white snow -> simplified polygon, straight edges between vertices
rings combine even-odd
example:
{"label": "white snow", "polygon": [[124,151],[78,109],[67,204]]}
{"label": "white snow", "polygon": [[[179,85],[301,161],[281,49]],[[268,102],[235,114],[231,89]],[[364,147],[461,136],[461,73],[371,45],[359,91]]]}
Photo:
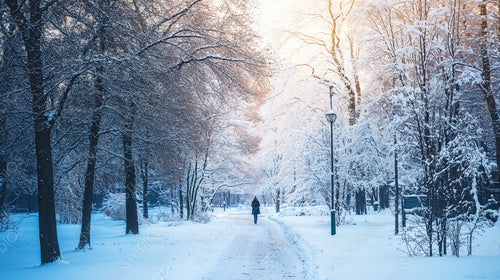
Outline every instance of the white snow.
{"label": "white snow", "polygon": [[337,227],[337,233],[334,237],[330,235],[330,216],[322,216],[276,217],[275,219],[288,231],[292,232],[311,247],[313,257],[310,261],[315,264],[318,275],[316,279],[399,279],[403,280],[458,279],[500,279],[500,226],[498,222],[493,228],[488,228],[480,239],[473,255],[458,258],[453,256],[435,257],[408,257],[401,236],[394,236],[394,215],[389,211],[381,213],[371,214],[363,216],[349,216],[353,224]]}
{"label": "white snow", "polygon": [[[273,213],[273,208],[263,208],[258,224],[254,226],[249,207],[230,209],[226,212],[216,211],[217,217],[207,224],[202,224],[182,221],[140,225],[140,235],[125,235],[124,223],[107,217],[102,214],[92,214],[92,250],[76,251],[80,225],[58,225],[58,231],[62,260],[40,267],[37,217],[33,215],[22,219],[18,230],[0,233],[0,279],[204,279],[371,279],[500,279],[500,224],[488,228],[478,240],[472,256],[454,257],[407,257],[400,237],[393,234],[393,217],[390,211],[362,216],[349,216],[352,225],[338,226],[336,236],[330,236],[330,216],[281,216]],[[14,215],[13,219],[21,219],[22,215]],[[318,211],[308,211],[313,214]]]}

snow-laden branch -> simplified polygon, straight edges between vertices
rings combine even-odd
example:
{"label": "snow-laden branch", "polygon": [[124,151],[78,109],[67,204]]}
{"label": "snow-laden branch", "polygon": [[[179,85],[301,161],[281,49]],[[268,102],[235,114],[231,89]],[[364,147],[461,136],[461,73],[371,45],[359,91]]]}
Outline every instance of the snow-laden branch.
{"label": "snow-laden branch", "polygon": [[157,23],[152,26],[151,30],[154,31],[158,29],[164,24],[175,19],[176,20],[177,20],[187,13],[190,10],[196,5],[205,0],[195,0],[187,6],[183,8],[176,13],[170,16],[163,19]]}

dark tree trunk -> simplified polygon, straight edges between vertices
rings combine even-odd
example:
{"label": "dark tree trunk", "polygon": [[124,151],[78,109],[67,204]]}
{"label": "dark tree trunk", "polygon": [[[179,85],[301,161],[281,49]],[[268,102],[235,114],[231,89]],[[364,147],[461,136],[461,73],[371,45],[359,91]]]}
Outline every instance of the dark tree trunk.
{"label": "dark tree trunk", "polygon": [[[4,147],[0,146],[0,220],[2,220],[6,215],[5,207],[4,202],[5,204],[6,191],[7,171],[7,167],[6,152]],[[0,112],[0,145],[1,145],[5,144],[7,140],[6,119],[4,112]]]}
{"label": "dark tree trunk", "polygon": [[191,204],[190,199],[191,199],[190,195],[190,191],[189,184],[186,191],[186,219],[189,220],[191,216],[190,206]]}
{"label": "dark tree trunk", "polygon": [[[102,108],[104,101],[104,88],[103,79],[104,67],[102,64],[98,64],[96,68],[95,89],[95,106],[92,118],[89,135],[89,149],[85,179],[84,195],[82,209],[82,221],[80,238],[78,248],[83,249],[87,244],[91,246],[90,239],[91,217],[92,207],[94,182],[95,178],[95,168],[97,157],[97,150],[99,138],[99,134],[102,112]],[[106,17],[101,17],[100,24],[97,35],[99,40],[98,45],[99,54],[104,54],[106,48],[105,35]],[[100,2],[100,8],[103,9],[104,2]]]}
{"label": "dark tree trunk", "polygon": [[[7,128],[7,119],[8,101],[4,99],[3,104],[0,108],[0,220],[6,217],[5,200],[7,192],[6,193],[7,175],[7,160],[8,152],[6,147],[8,139]],[[12,42],[8,38],[3,41],[3,61],[0,62],[0,98],[4,98],[12,88],[13,78],[11,74],[15,63],[11,60],[16,57],[14,49],[14,42]],[[10,25],[8,32],[12,34],[15,32],[15,25]],[[21,61],[17,61],[15,62],[21,63]]]}
{"label": "dark tree trunk", "polygon": [[58,243],[54,199],[53,168],[50,131],[51,133],[51,121],[46,113],[47,105],[47,95],[44,94],[43,83],[42,42],[42,19],[41,0],[35,0],[29,1],[29,19],[25,18],[22,12],[22,7],[19,6],[17,0],[7,0],[6,3],[14,20],[22,33],[27,57],[27,66],[31,93],[35,135],[35,144],[37,164],[39,227],[40,250],[41,256],[41,264],[51,263],[60,258],[60,252]]}
{"label": "dark tree trunk", "polygon": [[191,194],[190,196],[191,190],[191,161],[188,166],[188,172],[186,176],[186,208],[187,220],[189,220],[191,216],[191,210],[190,212],[191,202]]}
{"label": "dark tree trunk", "polygon": [[[35,127],[35,141],[37,161],[38,201],[39,223],[39,231],[41,255],[41,264],[51,263],[60,258],[60,254],[57,235],[55,208],[53,181],[53,167],[50,140],[50,130],[45,123],[36,116]],[[38,115],[43,114],[39,111]]]}
{"label": "dark tree trunk", "polygon": [[171,211],[172,215],[173,215],[175,211],[173,210],[175,210],[174,207],[174,188],[172,187],[170,187],[170,201]]}
{"label": "dark tree trunk", "polygon": [[148,163],[146,158],[143,163],[143,217],[147,219],[148,217],[148,172]]}
{"label": "dark tree trunk", "polygon": [[[395,217],[395,235],[398,235],[399,231],[399,198],[400,194],[398,177],[398,165],[397,150],[395,150],[394,156],[394,170],[395,180],[394,178],[395,186],[395,211],[394,209]],[[394,136],[394,141],[395,149],[397,144],[396,133]],[[402,212],[405,209],[401,209]]]}
{"label": "dark tree trunk", "polygon": [[385,209],[389,208],[389,187],[388,185],[384,185],[379,188],[379,197],[380,207],[382,210]]}
{"label": "dark tree trunk", "polygon": [[428,207],[426,215],[426,232],[428,237],[429,255],[429,256],[433,256],[433,229],[434,213],[433,215],[435,201],[434,200],[434,193],[433,188],[429,188],[427,195],[428,203]]}
{"label": "dark tree trunk", "polygon": [[441,223],[440,235],[439,240],[438,247],[439,245],[439,255],[441,256],[446,255],[446,245],[447,227],[447,221],[446,217],[443,217]]}
{"label": "dark tree trunk", "polygon": [[132,112],[126,118],[125,128],[122,134],[124,155],[125,177],[126,201],[126,234],[132,233],[133,234],[138,234],[139,232],[138,222],[137,205],[135,193],[136,189],[136,177],[133,156],[132,142],[133,136],[133,129],[134,117]]}
{"label": "dark tree trunk", "polygon": [[[447,233],[443,238],[443,243],[444,249],[443,251],[444,255],[447,255],[447,235],[448,237]],[[447,224],[447,220],[445,220],[445,225]]]}
{"label": "dark tree trunk", "polygon": [[182,184],[180,181],[179,186],[179,204],[180,218],[182,219],[184,215],[183,199],[182,188]]}
{"label": "dark tree trunk", "polygon": [[276,213],[279,213],[280,211],[280,190],[277,191],[276,204]]}
{"label": "dark tree trunk", "polygon": [[355,196],[356,198],[356,203],[355,201],[356,207],[356,214],[358,215],[362,215],[367,213],[366,202],[366,195],[365,190],[363,187],[362,189],[356,190]]}
{"label": "dark tree trunk", "polygon": [[[0,220],[3,220],[4,217],[6,217],[5,201],[6,193],[6,184],[7,176],[6,171],[7,163],[3,154],[0,154]],[[2,121],[1,118],[0,121]]]}
{"label": "dark tree trunk", "polygon": [[96,81],[96,88],[97,88],[95,109],[93,113],[89,136],[89,150],[87,166],[85,177],[85,183],[82,213],[82,221],[80,239],[78,247],[79,249],[83,249],[87,244],[91,246],[90,239],[91,215],[92,209],[92,199],[95,174],[95,168],[97,157],[97,151],[99,136],[99,132],[101,116],[101,108],[103,104],[103,98],[101,94],[102,90],[102,81],[99,76]]}
{"label": "dark tree trunk", "polygon": [[480,5],[480,14],[483,18],[481,24],[481,35],[480,52],[482,63],[482,82],[480,86],[482,92],[486,101],[492,123],[492,126],[495,138],[496,156],[497,170],[498,178],[500,178],[500,128],[499,115],[497,109],[496,101],[493,94],[491,84],[491,69],[488,51],[488,47],[486,44],[488,40],[487,37],[488,30],[487,13],[487,8],[485,3]]}
{"label": "dark tree trunk", "polygon": [[[352,207],[352,196],[353,196],[351,188],[347,187],[347,185],[348,184],[344,183],[344,187],[343,187],[345,191],[345,199],[346,207],[348,211],[349,215],[351,213]],[[338,180],[337,182],[339,182]]]}

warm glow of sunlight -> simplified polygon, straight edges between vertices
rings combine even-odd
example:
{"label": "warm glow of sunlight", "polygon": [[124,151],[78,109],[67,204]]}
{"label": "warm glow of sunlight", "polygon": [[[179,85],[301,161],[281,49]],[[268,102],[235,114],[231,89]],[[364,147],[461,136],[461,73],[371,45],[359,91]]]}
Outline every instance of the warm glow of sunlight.
{"label": "warm glow of sunlight", "polygon": [[[332,74],[332,67],[336,68],[332,63],[332,58],[329,53],[331,46],[331,21],[328,9],[329,2],[325,0],[318,0],[314,1],[308,0],[258,0],[260,4],[255,15],[255,27],[262,37],[262,46],[270,50],[273,54],[277,55],[284,68],[303,64],[302,70],[312,74],[309,64],[314,67],[314,75],[334,83],[338,76]],[[351,36],[355,33],[354,40],[358,40],[362,33],[367,31],[363,28],[364,20],[357,20],[354,25],[352,19],[340,20],[336,23],[340,43],[337,50],[349,57],[351,51],[347,35]],[[334,1],[332,4],[334,16],[340,15],[341,11],[346,12],[350,6],[345,3],[352,3],[348,1],[342,1],[344,6]],[[362,82],[367,79],[363,69],[358,69],[358,76]],[[344,66],[347,72],[353,72],[350,64]],[[361,46],[357,46],[358,53],[364,51]]]}
{"label": "warm glow of sunlight", "polygon": [[263,38],[262,45],[269,48],[269,49],[292,63],[300,63],[296,56],[303,56],[302,51],[303,44],[294,37],[292,33],[304,28],[306,10],[311,7],[310,1],[298,0],[259,0],[260,4],[257,9],[255,19],[256,25],[256,29],[261,33]]}

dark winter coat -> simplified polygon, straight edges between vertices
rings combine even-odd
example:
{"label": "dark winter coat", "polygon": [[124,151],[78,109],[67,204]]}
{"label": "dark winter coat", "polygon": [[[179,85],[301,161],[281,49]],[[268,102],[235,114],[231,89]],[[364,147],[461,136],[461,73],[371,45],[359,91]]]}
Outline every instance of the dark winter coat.
{"label": "dark winter coat", "polygon": [[252,214],[260,214],[260,204],[258,200],[254,199],[252,202],[251,207],[252,205]]}

